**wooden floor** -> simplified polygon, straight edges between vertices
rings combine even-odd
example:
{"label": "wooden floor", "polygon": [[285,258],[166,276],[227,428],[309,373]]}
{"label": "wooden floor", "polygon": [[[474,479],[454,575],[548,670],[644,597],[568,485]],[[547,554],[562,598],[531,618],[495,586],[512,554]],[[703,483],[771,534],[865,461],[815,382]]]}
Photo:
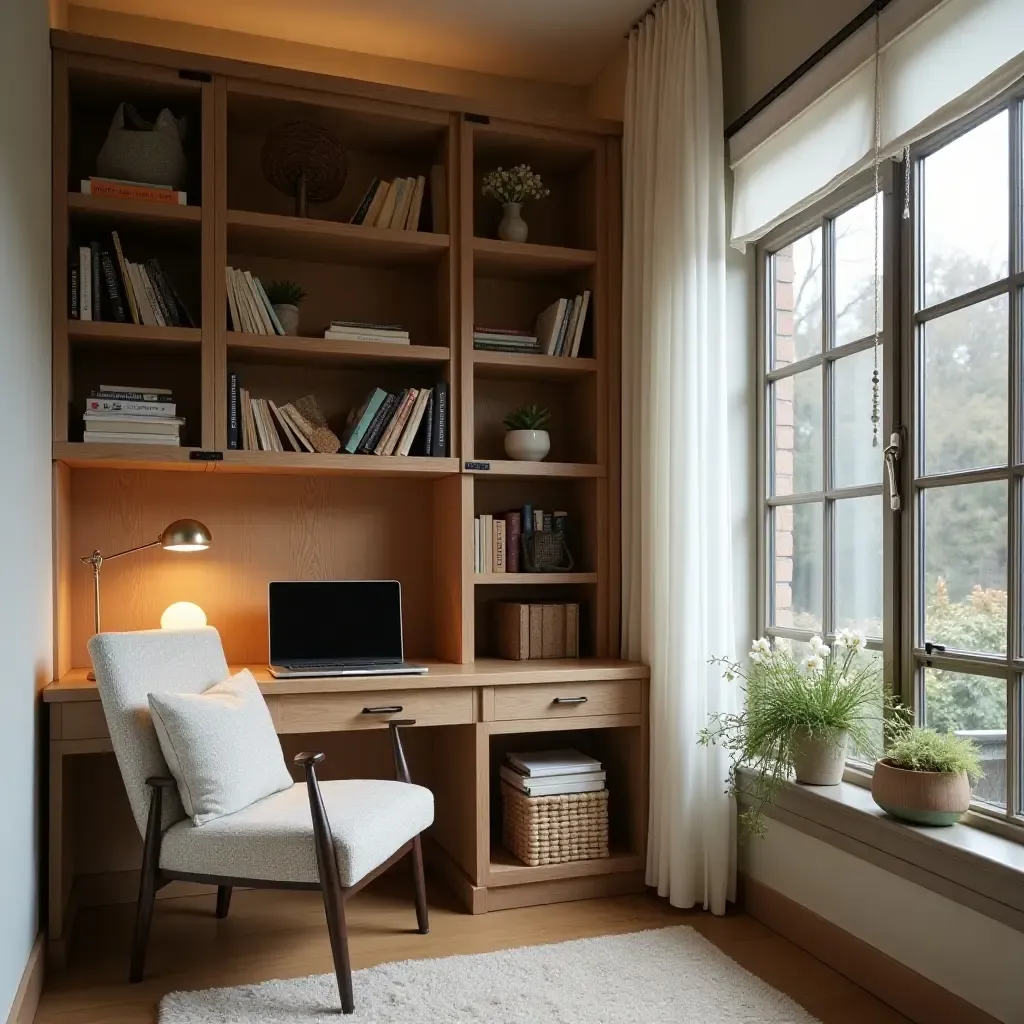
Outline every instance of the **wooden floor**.
{"label": "wooden floor", "polygon": [[[127,985],[127,955],[133,908],[121,906],[84,911],[79,918],[68,970],[49,977],[35,1024],[153,1024],[159,999],[167,991],[232,985],[332,971],[322,905],[316,892],[241,891],[235,893],[228,920],[215,920],[213,896],[158,900],[145,982],[134,986]],[[672,910],[665,901],[643,895],[589,900],[473,916],[460,912],[445,891],[431,890],[431,934],[423,937],[411,932],[415,920],[411,897],[402,880],[385,879],[354,898],[348,908],[353,967],[357,969],[382,962],[423,957],[439,957],[682,924],[692,926],[741,965],[796,1000],[824,1024],[898,1024],[906,1019],[752,918],[739,914],[718,918],[702,912]],[[359,982],[355,980],[358,1016]]]}

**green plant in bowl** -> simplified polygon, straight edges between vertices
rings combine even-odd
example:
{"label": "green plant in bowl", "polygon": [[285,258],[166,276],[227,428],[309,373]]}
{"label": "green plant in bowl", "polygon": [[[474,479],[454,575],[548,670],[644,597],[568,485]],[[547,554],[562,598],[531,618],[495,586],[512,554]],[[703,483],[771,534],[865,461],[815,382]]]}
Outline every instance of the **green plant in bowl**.
{"label": "green plant in bowl", "polygon": [[281,305],[289,305],[298,306],[308,294],[302,286],[291,280],[273,280],[266,287],[267,298],[272,306]]}
{"label": "green plant in bowl", "polygon": [[505,427],[510,431],[519,430],[542,430],[550,420],[550,413],[548,409],[532,405],[522,405],[507,415],[503,422]]}

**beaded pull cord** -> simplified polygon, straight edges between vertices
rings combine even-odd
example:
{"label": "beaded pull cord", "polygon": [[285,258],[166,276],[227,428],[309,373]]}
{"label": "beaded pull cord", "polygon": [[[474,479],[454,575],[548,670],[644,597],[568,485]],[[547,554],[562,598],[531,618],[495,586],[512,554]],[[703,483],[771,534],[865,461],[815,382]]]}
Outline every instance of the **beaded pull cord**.
{"label": "beaded pull cord", "polygon": [[872,446],[877,448],[879,444],[880,398],[879,347],[880,341],[880,310],[879,305],[880,253],[879,212],[880,196],[881,107],[880,86],[880,18],[877,10],[874,19],[875,38],[874,57],[874,142],[873,162],[874,184],[874,331],[872,385]]}

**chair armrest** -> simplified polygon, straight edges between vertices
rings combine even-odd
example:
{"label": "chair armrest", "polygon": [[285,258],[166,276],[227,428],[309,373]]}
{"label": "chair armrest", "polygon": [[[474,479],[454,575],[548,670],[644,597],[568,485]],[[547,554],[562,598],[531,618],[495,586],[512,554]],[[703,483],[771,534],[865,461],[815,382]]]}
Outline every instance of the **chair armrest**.
{"label": "chair armrest", "polygon": [[321,752],[301,752],[295,756],[293,763],[301,767],[307,768],[315,765],[325,760],[325,754]]}
{"label": "chair armrest", "polygon": [[166,777],[152,776],[145,780],[147,786],[154,790],[158,790],[175,788],[177,784],[175,779],[171,777]]}
{"label": "chair armrest", "polygon": [[416,724],[416,720],[392,720],[388,722],[389,730],[392,741],[393,752],[396,774],[398,781],[406,783],[412,783],[399,731],[401,726],[411,726]]}

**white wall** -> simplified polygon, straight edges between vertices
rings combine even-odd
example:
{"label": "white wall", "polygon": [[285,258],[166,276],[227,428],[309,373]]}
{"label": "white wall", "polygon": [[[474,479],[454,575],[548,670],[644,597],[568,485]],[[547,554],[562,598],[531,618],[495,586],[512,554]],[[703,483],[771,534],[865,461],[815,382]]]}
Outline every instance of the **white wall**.
{"label": "white wall", "polygon": [[51,677],[52,633],[51,567],[50,214],[50,60],[47,5],[36,0],[10,0],[3,5],[3,27],[0,33],[0,117],[0,435],[3,439],[3,468],[0,474],[0,535],[3,539],[0,574],[0,773],[3,783],[3,825],[0,829],[0,1019],[6,1019],[37,932],[38,812],[36,690]]}
{"label": "white wall", "polygon": [[773,820],[764,840],[751,839],[746,848],[743,867],[749,876],[807,908],[1004,1022],[1024,1021],[1024,987],[1021,983],[1021,965],[1024,961],[1024,934],[907,880]]}

